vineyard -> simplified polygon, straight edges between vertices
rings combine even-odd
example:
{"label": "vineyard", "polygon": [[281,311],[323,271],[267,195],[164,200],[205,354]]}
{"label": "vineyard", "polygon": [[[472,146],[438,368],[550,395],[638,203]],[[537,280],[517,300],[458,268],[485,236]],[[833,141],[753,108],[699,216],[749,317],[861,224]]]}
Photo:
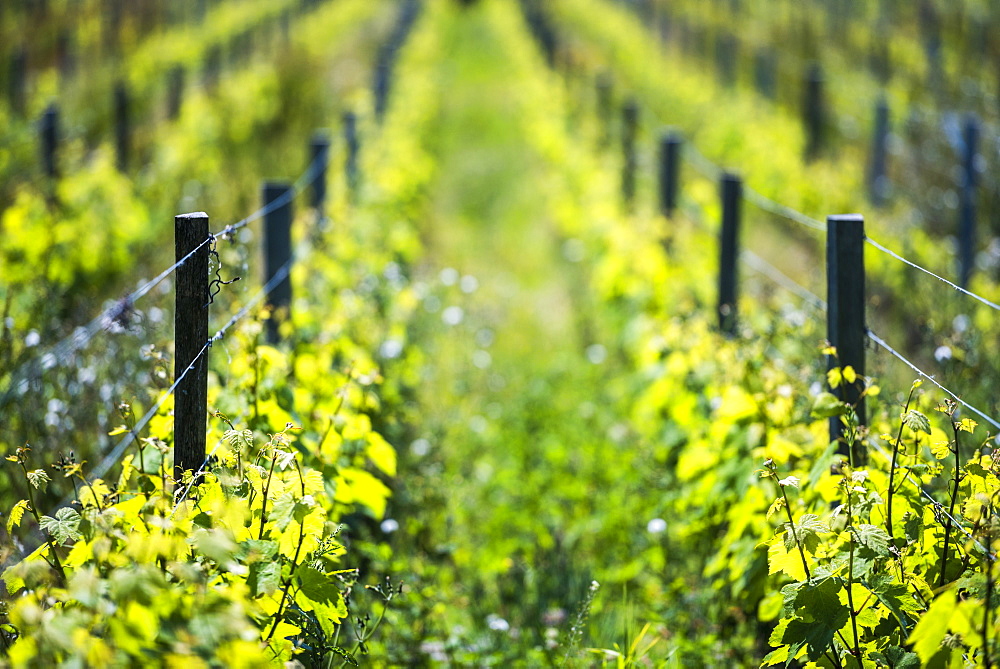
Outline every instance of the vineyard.
{"label": "vineyard", "polygon": [[130,667],[562,666],[573,667],[993,667],[1000,664],[1000,601],[995,564],[1000,546],[1000,356],[1000,180],[1000,8],[988,0],[768,0],[134,0],[14,0],[0,4],[0,434],[0,667]]}

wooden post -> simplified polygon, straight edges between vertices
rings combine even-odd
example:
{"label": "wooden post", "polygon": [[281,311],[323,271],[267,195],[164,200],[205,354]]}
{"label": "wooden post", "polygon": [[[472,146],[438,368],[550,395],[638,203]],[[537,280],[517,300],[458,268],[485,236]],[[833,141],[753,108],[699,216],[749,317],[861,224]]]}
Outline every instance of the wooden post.
{"label": "wooden post", "polygon": [[825,114],[823,96],[824,77],[821,69],[818,64],[813,64],[807,72],[805,86],[805,96],[803,110],[806,134],[805,161],[812,161],[818,158],[825,149]]}
{"label": "wooden post", "polygon": [[210,93],[214,93],[216,89],[220,75],[222,56],[221,47],[217,44],[211,47],[208,51],[205,58],[203,74],[203,81],[205,89]]}
{"label": "wooden post", "polygon": [[613,81],[610,73],[604,72],[599,75],[596,82],[597,104],[597,110],[599,129],[599,144],[602,149],[610,145],[613,101]]}
{"label": "wooden post", "polygon": [[677,206],[680,163],[680,149],[683,141],[677,133],[671,131],[663,133],[660,140],[659,171],[659,189],[660,211],[665,217],[672,217]]}
{"label": "wooden post", "polygon": [[884,98],[879,100],[876,106],[872,154],[868,178],[869,196],[872,203],[877,206],[882,206],[886,204],[888,197],[887,157],[888,153],[887,149],[889,130],[889,111],[887,103]]}
{"label": "wooden post", "polygon": [[376,120],[381,124],[386,110],[389,92],[391,70],[394,51],[391,46],[381,49],[377,62],[375,70],[373,86],[374,110]]}
{"label": "wooden post", "polygon": [[16,116],[24,116],[26,109],[26,88],[27,56],[26,51],[23,47],[18,49],[12,54],[10,62],[8,95],[9,105]]}
{"label": "wooden post", "polygon": [[[837,355],[828,357],[828,368],[853,368],[859,379],[854,383],[844,382],[829,390],[842,401],[854,407],[860,425],[867,424],[866,405],[862,394],[865,371],[865,345],[867,332],[865,314],[864,219],[860,214],[833,215],[827,218],[827,282],[828,304],[828,338]],[[839,417],[831,417],[829,425],[831,441],[840,441],[838,454],[851,457],[856,467],[865,461],[865,454],[861,440],[848,444],[844,439],[844,425]]]}
{"label": "wooden post", "polygon": [[967,287],[973,271],[975,262],[976,191],[978,179],[976,163],[980,130],[978,119],[971,115],[965,120],[962,165],[962,182],[960,187],[959,228],[958,240],[959,248],[959,286]]}
{"label": "wooden post", "polygon": [[731,86],[735,84],[737,77],[737,66],[738,60],[737,56],[739,43],[738,39],[730,33],[717,34],[715,43],[716,59],[716,66],[721,82],[726,86]]}
{"label": "wooden post", "polygon": [[357,129],[357,115],[353,112],[349,111],[344,113],[343,118],[345,145],[346,149],[345,172],[349,195],[352,202],[357,198],[360,181],[358,160],[359,148],[359,141]]}
{"label": "wooden post", "polygon": [[70,82],[76,71],[76,60],[74,54],[74,46],[71,34],[67,30],[63,30],[57,35],[56,52],[57,67],[62,83]]}
{"label": "wooden post", "polygon": [[209,236],[209,217],[204,211],[175,216],[175,255],[177,262],[192,254],[177,270],[175,318],[175,382],[180,379],[174,393],[174,472],[177,479],[187,470],[197,471],[204,462],[206,450],[208,351],[202,352],[208,341],[209,291],[209,245],[204,243]]}
{"label": "wooden post", "polygon": [[755,53],[754,62],[754,79],[756,90],[770,100],[774,100],[777,96],[776,73],[776,59],[773,51],[767,48],[761,48]]}
{"label": "wooden post", "polygon": [[114,99],[116,164],[119,171],[124,173],[128,172],[131,144],[130,96],[126,84],[120,80],[115,86],[113,95]]}
{"label": "wooden post", "polygon": [[636,190],[636,170],[637,166],[636,145],[639,111],[638,103],[634,100],[628,100],[622,108],[622,118],[623,122],[622,133],[623,166],[622,175],[622,196],[626,208],[630,208],[634,205]]}
{"label": "wooden post", "polygon": [[183,102],[183,98],[185,75],[185,68],[181,65],[176,65],[168,71],[167,104],[166,112],[168,120],[176,120],[179,116]]}
{"label": "wooden post", "polygon": [[[264,219],[265,237],[265,270],[264,283],[269,282],[291,259],[292,187],[284,182],[266,182],[263,187],[263,205],[267,206],[279,199],[283,202],[270,208]],[[292,291],[290,277],[286,276],[273,287],[268,296],[268,304],[272,312],[267,321],[267,343],[275,345],[280,341],[279,332],[280,323],[288,318],[290,314]]]}
{"label": "wooden post", "polygon": [[39,127],[42,165],[45,175],[55,180],[59,175],[58,146],[60,130],[59,111],[55,103],[51,103],[42,114]]}
{"label": "wooden post", "polygon": [[327,188],[327,170],[329,161],[330,139],[327,131],[317,131],[313,136],[310,143],[310,177],[312,181],[312,198],[311,205],[316,213],[316,218],[320,221],[324,219],[324,210]]}
{"label": "wooden post", "polygon": [[721,178],[721,192],[722,214],[720,234],[720,254],[718,300],[717,310],[719,330],[728,336],[735,336],[738,317],[738,282],[739,230],[741,221],[742,183],[740,177],[726,172]]}

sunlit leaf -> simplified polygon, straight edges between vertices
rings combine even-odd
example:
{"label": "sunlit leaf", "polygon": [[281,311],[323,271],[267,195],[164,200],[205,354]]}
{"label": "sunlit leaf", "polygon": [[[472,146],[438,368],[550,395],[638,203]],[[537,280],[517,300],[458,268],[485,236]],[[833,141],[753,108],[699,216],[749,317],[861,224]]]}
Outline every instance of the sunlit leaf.
{"label": "sunlit leaf", "polygon": [[28,500],[19,500],[9,512],[6,527],[8,534],[12,532],[14,528],[18,527],[25,512],[28,508]]}

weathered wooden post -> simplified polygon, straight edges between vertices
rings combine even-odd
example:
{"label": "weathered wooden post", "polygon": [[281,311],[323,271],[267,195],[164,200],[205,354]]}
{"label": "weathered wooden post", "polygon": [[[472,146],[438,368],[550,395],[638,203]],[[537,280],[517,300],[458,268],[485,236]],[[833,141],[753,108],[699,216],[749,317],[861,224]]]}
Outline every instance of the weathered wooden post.
{"label": "weathered wooden post", "polygon": [[741,222],[742,188],[742,181],[737,175],[726,173],[720,178],[722,213],[719,243],[720,257],[717,313],[718,317],[718,326],[721,332],[728,336],[735,336],[738,319],[738,271],[739,249],[739,230]]}
{"label": "weathered wooden post", "polygon": [[[865,347],[867,332],[865,313],[864,219],[860,214],[831,215],[827,219],[827,264],[828,338],[837,353],[828,357],[828,368],[852,368],[857,376],[856,382],[849,382],[845,379],[835,388],[831,388],[830,392],[853,407],[860,425],[867,425],[866,403],[863,396],[866,352]],[[864,462],[866,455],[860,438],[848,443],[845,439],[843,422],[839,416],[833,416],[829,423],[831,441],[839,441],[838,454],[850,457],[853,465],[858,466]]]}
{"label": "weathered wooden post", "polygon": [[197,471],[203,464],[206,452],[208,353],[205,349],[208,342],[209,284],[209,218],[203,211],[175,216],[175,256],[178,263],[187,258],[177,269],[175,316],[175,380],[177,384],[174,397],[174,473],[178,481],[185,470]]}
{"label": "weathered wooden post", "polygon": [[819,64],[813,64],[809,69],[806,76],[803,112],[803,117],[806,133],[805,160],[812,161],[820,157],[825,148],[825,113],[823,95],[824,76]]}
{"label": "weathered wooden post", "polygon": [[959,286],[967,287],[975,265],[976,210],[977,168],[978,142],[980,133],[979,120],[971,114],[965,121],[963,136],[962,169],[962,181],[959,191],[959,229],[958,234],[959,256]]}
{"label": "weathered wooden post", "polygon": [[626,102],[622,109],[622,142],[623,162],[621,187],[623,201],[627,209],[631,209],[634,204],[636,192],[636,177],[637,165],[636,142],[638,131],[639,109],[638,103],[633,99]]}
{"label": "weathered wooden post", "polygon": [[887,103],[883,97],[876,105],[871,161],[868,176],[869,196],[872,203],[877,206],[883,206],[888,200],[889,186],[887,174],[887,165],[889,126],[889,111]]}
{"label": "weathered wooden post", "polygon": [[327,189],[327,172],[329,160],[329,154],[331,142],[327,131],[319,130],[314,133],[310,142],[310,156],[309,177],[312,181],[312,194],[311,205],[316,215],[316,221],[323,221]]}
{"label": "weathered wooden post", "polygon": [[[266,182],[263,187],[263,205],[268,208],[264,219],[265,245],[265,269],[264,284],[268,283],[291,261],[292,186],[283,182]],[[290,315],[292,292],[290,277],[286,274],[271,290],[268,296],[268,303],[270,311],[266,326],[266,339],[269,344],[275,345],[280,341],[279,328],[281,322],[288,319]]]}
{"label": "weathered wooden post", "polygon": [[58,148],[60,128],[59,110],[55,103],[51,103],[43,113],[39,126],[42,165],[45,175],[52,179],[58,178],[59,174]]}
{"label": "weathered wooden post", "polygon": [[345,173],[349,196],[352,202],[356,200],[360,183],[360,177],[358,160],[359,152],[359,142],[357,126],[357,116],[352,110],[343,114],[343,128],[346,152],[345,163]]}
{"label": "weathered wooden post", "polygon": [[113,102],[115,122],[116,165],[119,171],[124,173],[128,171],[131,148],[131,137],[130,96],[126,85],[122,80],[115,84],[113,95]]}
{"label": "weathered wooden post", "polygon": [[658,184],[660,211],[665,217],[672,217],[677,206],[680,165],[680,152],[682,140],[676,132],[667,131],[662,134],[660,139]]}

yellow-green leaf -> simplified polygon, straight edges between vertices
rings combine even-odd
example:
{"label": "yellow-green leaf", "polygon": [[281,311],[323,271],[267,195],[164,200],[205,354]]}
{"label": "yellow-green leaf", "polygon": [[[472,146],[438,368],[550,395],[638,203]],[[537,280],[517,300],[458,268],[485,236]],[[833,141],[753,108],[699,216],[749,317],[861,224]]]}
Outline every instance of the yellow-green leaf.
{"label": "yellow-green leaf", "polygon": [[28,500],[19,500],[11,510],[8,516],[6,527],[8,534],[10,534],[14,528],[18,527],[23,516],[28,507]]}

